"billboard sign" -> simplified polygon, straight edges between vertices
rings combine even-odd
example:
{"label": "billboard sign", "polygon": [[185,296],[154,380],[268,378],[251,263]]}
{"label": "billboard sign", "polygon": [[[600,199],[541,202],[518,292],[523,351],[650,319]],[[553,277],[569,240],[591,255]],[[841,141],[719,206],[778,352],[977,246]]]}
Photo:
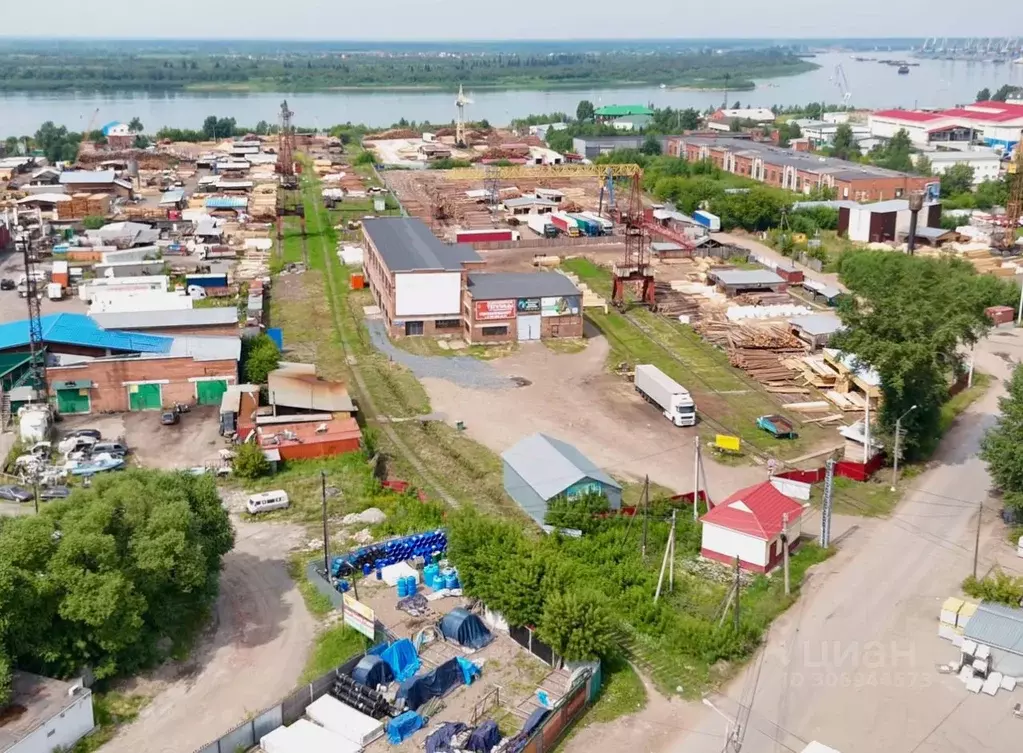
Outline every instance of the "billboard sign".
{"label": "billboard sign", "polygon": [[541,311],[541,298],[521,298],[517,300],[517,311],[520,313],[537,313]]}
{"label": "billboard sign", "polygon": [[347,593],[342,595],[343,603],[344,623],[372,640],[375,635],[375,614],[373,610]]}
{"label": "billboard sign", "polygon": [[573,315],[578,315],[580,312],[580,300],[578,296],[560,297],[546,297],[541,299],[541,315],[544,317],[551,317]]}
{"label": "billboard sign", "polygon": [[475,320],[480,321],[507,320],[515,317],[516,307],[516,299],[507,299],[503,300],[475,301]]}

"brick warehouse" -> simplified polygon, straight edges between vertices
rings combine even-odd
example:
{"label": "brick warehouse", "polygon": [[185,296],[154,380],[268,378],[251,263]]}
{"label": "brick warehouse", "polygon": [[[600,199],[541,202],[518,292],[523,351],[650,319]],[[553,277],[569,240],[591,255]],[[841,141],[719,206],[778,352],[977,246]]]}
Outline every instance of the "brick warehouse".
{"label": "brick warehouse", "polygon": [[937,180],[933,177],[916,176],[871,165],[866,165],[743,139],[702,135],[668,138],[666,153],[692,161],[708,160],[724,171],[751,178],[771,186],[808,194],[813,188],[833,188],[838,198],[859,201],[880,201],[901,198],[916,190],[925,190]]}
{"label": "brick warehouse", "polygon": [[436,238],[425,224],[416,219],[384,218],[364,221],[367,250],[365,257],[365,275],[391,338],[419,335],[461,337],[471,343],[493,343],[582,336],[581,293],[567,277],[553,272],[517,273],[485,273],[483,261],[471,246],[462,244],[448,245]]}
{"label": "brick warehouse", "polygon": [[[102,329],[90,316],[64,313],[46,316],[42,320],[50,395],[59,413],[119,412],[133,410],[159,410],[177,403],[219,405],[228,386],[237,382],[238,361],[241,349],[239,337],[160,336]],[[28,351],[28,323],[24,320],[0,325],[0,353],[22,353]],[[10,390],[13,403],[26,399],[15,386]]]}

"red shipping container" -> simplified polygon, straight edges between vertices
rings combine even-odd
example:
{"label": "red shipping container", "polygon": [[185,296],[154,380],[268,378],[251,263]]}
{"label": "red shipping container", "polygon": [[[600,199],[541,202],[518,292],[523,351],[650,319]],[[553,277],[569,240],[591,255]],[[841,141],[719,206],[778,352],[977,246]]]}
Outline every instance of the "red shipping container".
{"label": "red shipping container", "polygon": [[509,229],[485,229],[483,230],[462,230],[456,231],[456,242],[461,243],[507,241],[514,240],[513,231]]}
{"label": "red shipping container", "polygon": [[1012,307],[1006,306],[994,306],[985,309],[985,314],[992,322],[996,326],[1010,323],[1014,321],[1016,312]]}

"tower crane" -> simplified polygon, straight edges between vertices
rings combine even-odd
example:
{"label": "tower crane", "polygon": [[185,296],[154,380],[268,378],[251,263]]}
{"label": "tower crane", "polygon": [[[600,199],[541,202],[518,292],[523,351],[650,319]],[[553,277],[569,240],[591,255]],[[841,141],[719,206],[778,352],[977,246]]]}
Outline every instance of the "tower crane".
{"label": "tower crane", "polygon": [[79,142],[76,160],[80,160],[85,148],[86,143],[92,143],[90,137],[93,130],[100,111],[97,107],[93,112],[83,133]]}
{"label": "tower crane", "polygon": [[832,80],[838,88],[842,95],[841,100],[841,105],[847,106],[851,98],[851,93],[843,65],[840,62],[835,68]]}
{"label": "tower crane", "polygon": [[1016,145],[1014,158],[1008,168],[1010,182],[1008,199],[1006,203],[1005,226],[1001,244],[1001,248],[1005,251],[1012,251],[1016,250],[1017,232],[1021,217],[1023,217],[1023,132],[1020,133],[1020,140]]}
{"label": "tower crane", "polygon": [[466,146],[465,129],[465,106],[474,102],[464,94],[462,85],[460,83],[458,94],[455,102],[457,110],[457,115],[455,141],[457,146],[462,147]]}

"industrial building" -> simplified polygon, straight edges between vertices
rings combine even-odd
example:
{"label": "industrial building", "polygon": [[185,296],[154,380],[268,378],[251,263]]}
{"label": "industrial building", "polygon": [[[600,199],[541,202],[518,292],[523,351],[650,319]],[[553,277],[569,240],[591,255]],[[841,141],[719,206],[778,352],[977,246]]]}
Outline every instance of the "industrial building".
{"label": "industrial building", "polygon": [[470,343],[487,343],[536,340],[560,337],[583,337],[583,322],[580,291],[566,276],[555,272],[532,273],[474,273],[468,275],[464,304],[464,339]]}
{"label": "industrial building", "polygon": [[369,287],[380,308],[385,323],[391,337],[418,335],[460,335],[462,330],[462,296],[468,272],[483,267],[484,262],[472,247],[464,244],[448,245],[437,239],[426,225],[419,220],[404,218],[365,219],[363,226],[367,247],[364,268]]}
{"label": "industrial building", "polygon": [[731,297],[747,292],[772,292],[781,293],[786,291],[788,284],[786,280],[773,271],[765,269],[729,269],[715,270],[711,269],[707,274],[709,281],[715,284],[720,291]]}
{"label": "industrial building", "polygon": [[840,199],[859,201],[879,201],[907,196],[914,190],[926,190],[929,184],[938,183],[934,178],[912,175],[871,165],[856,163],[750,140],[702,135],[668,137],[665,153],[692,161],[708,160],[724,171],[743,176],[780,188],[808,194],[815,188],[834,189]]}
{"label": "industrial building", "polygon": [[[886,201],[862,205],[851,203],[839,207],[838,232],[851,240],[861,242],[891,242],[908,236],[912,216],[907,199],[894,199]],[[940,228],[941,203],[931,202],[924,205],[918,216],[918,236],[926,228]]]}
{"label": "industrial building", "polygon": [[[164,336],[104,329],[90,316],[62,313],[41,317],[42,338],[46,353],[46,373],[51,395],[59,413],[117,412],[160,409],[178,403],[220,404],[222,395],[228,385],[236,383],[241,346],[239,337]],[[28,320],[0,324],[0,356],[24,354],[27,360],[29,345]],[[18,402],[30,399],[26,389],[15,382],[9,392],[13,410]]]}
{"label": "industrial building", "polygon": [[[617,150],[632,149],[638,149],[642,147],[647,137],[643,134],[637,133],[633,135],[587,136],[573,137],[573,152],[587,159],[594,159],[602,154],[610,153]],[[653,137],[658,140],[664,153],[669,139],[679,137],[657,135]]]}
{"label": "industrial building", "polygon": [[938,151],[930,151],[923,153],[931,165],[932,173],[939,176],[944,174],[951,166],[963,164],[970,166],[973,170],[973,185],[978,185],[986,180],[998,180],[1001,173],[1001,156],[992,149],[977,148],[968,150]]}
{"label": "industrial building", "polygon": [[81,679],[64,681],[15,670],[12,680],[12,695],[5,709],[0,710],[0,753],[51,753],[58,750],[71,750],[76,743],[95,728],[92,691],[84,686]]}
{"label": "industrial building", "polygon": [[609,122],[623,117],[640,116],[654,116],[653,110],[646,106],[640,105],[608,105],[597,108],[594,113],[595,120],[598,122]]}
{"label": "industrial building", "polygon": [[126,180],[117,178],[115,170],[110,169],[94,171],[65,171],[60,174],[59,183],[70,193],[84,192],[89,193],[101,193],[110,194],[125,198],[131,198],[133,194],[132,184]]}
{"label": "industrial building", "polygon": [[239,319],[237,307],[232,306],[203,308],[187,308],[171,310],[132,311],[101,313],[92,313],[91,317],[99,326],[106,330],[115,330],[144,331],[148,334],[226,336],[239,335]]}
{"label": "industrial building", "polygon": [[604,494],[611,510],[621,509],[622,486],[571,445],[541,433],[536,433],[521,440],[502,454],[504,489],[528,516],[543,526],[549,501],[559,497],[572,498],[591,493]]}
{"label": "industrial building", "polygon": [[842,329],[842,325],[838,316],[831,314],[813,314],[791,318],[787,322],[792,332],[814,350],[826,346],[832,335]]}
{"label": "industrial building", "polygon": [[868,122],[872,137],[890,138],[900,130],[906,130],[913,145],[922,148],[944,146],[948,148],[967,148],[974,143],[981,143],[989,147],[1010,151],[1019,143],[1021,130],[1023,126],[1023,104],[988,101],[983,101],[962,107],[933,111],[909,110],[879,110],[870,114]]}
{"label": "industrial building", "polygon": [[775,123],[776,117],[775,113],[767,108],[745,107],[747,108],[720,108],[711,115],[707,122],[707,127],[712,130],[729,132],[732,122],[737,120],[744,123],[748,121],[758,125]]}

